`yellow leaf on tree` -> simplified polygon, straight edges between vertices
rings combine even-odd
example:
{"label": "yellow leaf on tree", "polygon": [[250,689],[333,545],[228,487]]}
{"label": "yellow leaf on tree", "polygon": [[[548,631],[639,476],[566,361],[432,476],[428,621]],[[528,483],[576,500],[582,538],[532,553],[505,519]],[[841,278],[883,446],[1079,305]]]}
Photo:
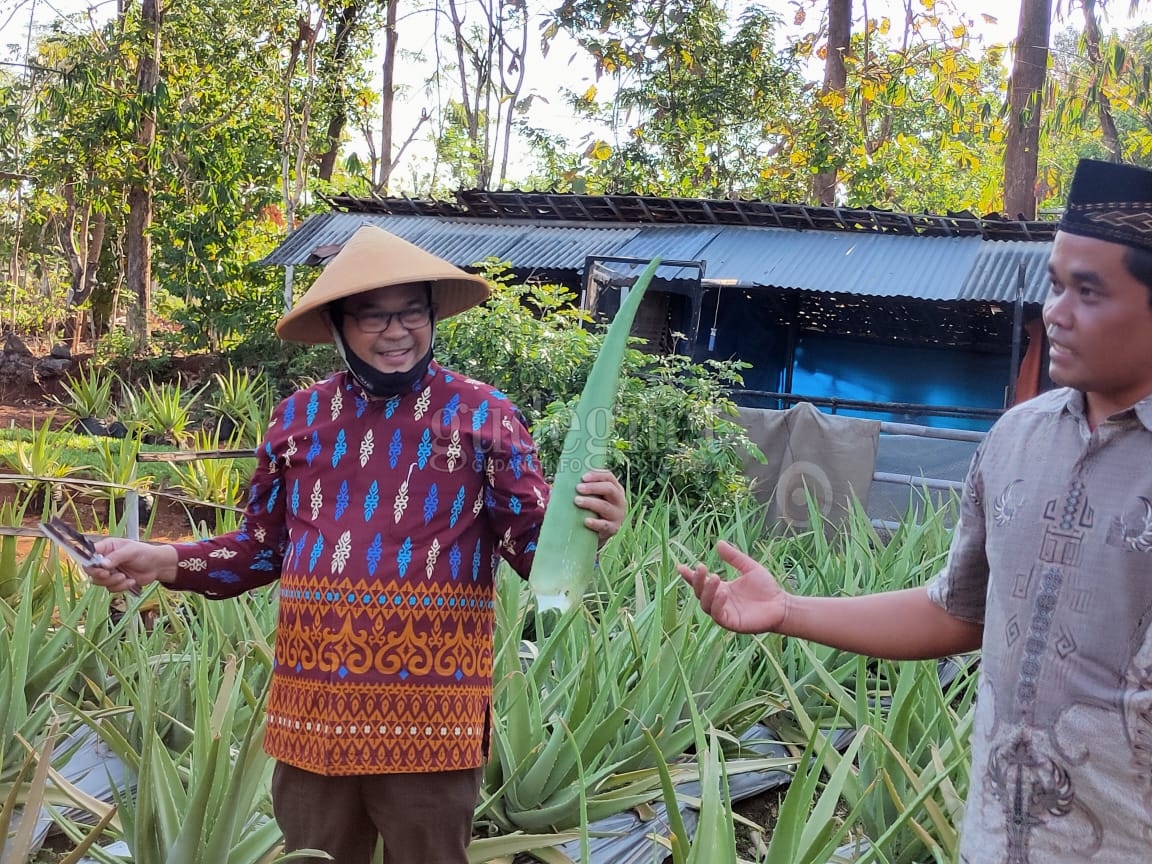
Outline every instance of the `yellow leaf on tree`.
{"label": "yellow leaf on tree", "polygon": [[603,161],[609,158],[612,154],[612,148],[608,143],[601,141],[596,141],[590,152],[590,157],[598,161]]}
{"label": "yellow leaf on tree", "polygon": [[596,86],[592,84],[585,92],[582,97],[583,101],[590,102],[595,100],[598,91]]}
{"label": "yellow leaf on tree", "polygon": [[842,91],[833,90],[823,94],[819,97],[820,103],[824,106],[831,109],[836,109],[842,107],[845,103],[845,98]]}
{"label": "yellow leaf on tree", "polygon": [[967,28],[962,24],[956,24],[952,29],[952,33],[953,37],[959,39],[963,37],[967,34]]}

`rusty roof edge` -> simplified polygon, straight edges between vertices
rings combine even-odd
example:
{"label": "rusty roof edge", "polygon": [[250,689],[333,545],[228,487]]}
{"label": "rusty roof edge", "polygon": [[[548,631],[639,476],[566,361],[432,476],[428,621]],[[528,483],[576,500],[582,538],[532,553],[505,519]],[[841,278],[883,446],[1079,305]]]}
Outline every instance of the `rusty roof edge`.
{"label": "rusty roof edge", "polygon": [[[523,220],[539,223],[571,221],[559,203],[570,201],[589,216],[587,221],[575,220],[582,225],[621,220],[624,210],[645,212],[647,218],[626,219],[624,224],[692,224],[749,225],[805,230],[914,236],[979,236],[987,240],[1017,240],[1036,243],[1050,240],[1056,229],[1056,221],[1009,219],[994,213],[979,217],[967,211],[941,214],[903,212],[875,207],[822,207],[754,199],[711,199],[618,194],[600,195],[528,192],[521,190],[472,190],[457,190],[452,201],[334,195],[323,198],[329,206],[353,212],[398,215],[416,212],[426,215],[476,220]],[[505,216],[508,211],[525,211],[525,199],[531,199],[534,205],[531,216]],[[801,227],[783,222],[782,212],[803,223]],[[611,212],[615,218],[609,219],[594,214],[602,211]],[[656,217],[656,209],[671,217]],[[586,207],[597,201],[602,208]]]}

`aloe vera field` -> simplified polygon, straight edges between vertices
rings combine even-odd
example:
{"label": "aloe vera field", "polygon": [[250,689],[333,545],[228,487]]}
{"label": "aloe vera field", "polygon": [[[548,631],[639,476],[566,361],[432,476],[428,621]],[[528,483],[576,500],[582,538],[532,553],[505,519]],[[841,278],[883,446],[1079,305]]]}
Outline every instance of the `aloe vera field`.
{"label": "aloe vera field", "polygon": [[[738,469],[746,440],[727,391],[739,381],[739,363],[702,366],[628,349],[619,381],[611,453],[629,492],[629,514],[620,532],[601,550],[592,581],[571,609],[540,613],[529,584],[503,569],[497,580],[492,743],[468,854],[473,861],[831,862],[953,860],[967,776],[967,733],[976,677],[969,663],[879,662],[785,638],[742,636],[720,629],[701,611],[674,565],[701,560],[721,570],[713,548],[723,538],[750,549],[798,593],[853,594],[923,583],[946,555],[952,508],[912,508],[897,529],[880,533],[860,507],[840,528],[826,531],[817,510],[804,531],[776,532]],[[0,521],[14,530],[0,539],[2,794],[6,862],[271,862],[285,857],[268,798],[272,761],[261,749],[277,604],[275,585],[224,602],[149,586],[138,598],[93,588],[70,560],[28,529],[47,514],[59,514],[93,535],[137,531],[143,539],[187,539],[236,528],[256,447],[281,385],[262,370],[199,358],[104,362],[89,357],[37,397],[23,394],[0,437],[5,486]],[[525,385],[541,385],[527,362],[508,362],[490,334],[514,324],[540,328],[570,357],[594,357],[598,334],[565,319],[521,321],[519,288],[505,286],[487,306],[443,329],[437,349],[463,369],[483,363],[512,371],[498,386],[522,390],[544,463],[556,460],[581,373],[546,402]],[[179,453],[203,455],[192,461],[165,461]],[[325,375],[322,355],[310,374]],[[106,432],[123,423],[123,438]]]}

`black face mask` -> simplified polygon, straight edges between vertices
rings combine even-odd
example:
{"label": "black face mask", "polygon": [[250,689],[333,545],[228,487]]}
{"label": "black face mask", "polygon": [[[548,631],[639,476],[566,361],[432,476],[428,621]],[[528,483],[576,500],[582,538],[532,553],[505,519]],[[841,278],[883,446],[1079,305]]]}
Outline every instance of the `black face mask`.
{"label": "black face mask", "polygon": [[386,373],[380,371],[366,362],[347,347],[343,334],[344,316],[342,308],[335,305],[329,308],[335,346],[352,375],[370,397],[387,398],[412,391],[414,387],[426,374],[433,355],[435,319],[430,322],[432,329],[433,337],[426,352],[411,369],[402,372]]}

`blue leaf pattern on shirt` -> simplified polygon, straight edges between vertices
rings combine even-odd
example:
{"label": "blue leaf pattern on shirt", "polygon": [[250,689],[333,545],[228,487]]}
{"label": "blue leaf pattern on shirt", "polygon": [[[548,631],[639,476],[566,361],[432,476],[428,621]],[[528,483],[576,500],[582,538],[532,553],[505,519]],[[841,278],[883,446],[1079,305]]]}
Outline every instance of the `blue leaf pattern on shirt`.
{"label": "blue leaf pattern on shirt", "polygon": [[306,455],[306,462],[310,467],[314,459],[321,453],[321,447],[318,432],[314,431],[311,438],[311,445],[307,454]]}
{"label": "blue leaf pattern on shirt", "polygon": [[493,389],[491,392],[492,395],[499,400],[506,400],[507,398],[506,394],[501,391]]}
{"label": "blue leaf pattern on shirt", "polygon": [[294,481],[291,496],[291,511],[293,515],[298,514],[299,502],[299,481],[298,479]]}
{"label": "blue leaf pattern on shirt", "polygon": [[478,431],[488,417],[488,401],[484,400],[477,408],[473,416],[473,420],[472,425],[473,431]]}
{"label": "blue leaf pattern on shirt", "polygon": [[316,564],[324,548],[323,534],[317,536],[317,538],[312,548],[309,564],[309,572],[313,572]]}
{"label": "blue leaf pattern on shirt", "polygon": [[356,418],[360,418],[362,416],[368,405],[368,400],[363,395],[359,394],[355,396],[355,402],[356,410],[355,414]]}
{"label": "blue leaf pattern on shirt", "polygon": [[306,413],[306,425],[310,427],[313,423],[317,414],[319,406],[319,392],[313,391],[308,402]]}
{"label": "blue leaf pattern on shirt", "polygon": [[396,469],[402,446],[401,437],[401,431],[397,428],[392,438],[388,449],[390,467]]}
{"label": "blue leaf pattern on shirt", "polygon": [[306,530],[295,545],[295,559],[299,561],[303,553],[307,540],[308,533]]}
{"label": "blue leaf pattern on shirt", "polygon": [[349,502],[349,490],[347,480],[344,480],[340,486],[336,500],[335,515],[335,519],[339,520],[347,509]]}
{"label": "blue leaf pattern on shirt", "polygon": [[412,544],[411,537],[406,537],[397,553],[397,562],[399,575],[403,578],[410,563],[412,558]]}
{"label": "blue leaf pattern on shirt", "polygon": [[461,486],[453,502],[450,513],[450,527],[455,527],[464,506],[466,493],[466,488]]}
{"label": "blue leaf pattern on shirt", "polygon": [[385,403],[385,419],[391,419],[400,403],[400,396],[393,396]]}
{"label": "blue leaf pattern on shirt", "polygon": [[473,468],[476,474],[484,471],[484,453],[482,449],[478,448],[474,451],[473,462]]}
{"label": "blue leaf pattern on shirt", "polygon": [[459,393],[453,395],[443,410],[442,415],[442,425],[449,425],[456,416],[458,412],[460,401]]}
{"label": "blue leaf pattern on shirt", "polygon": [[431,442],[431,433],[429,429],[425,429],[418,447],[418,466],[422,471],[427,463],[432,451]]}
{"label": "blue leaf pattern on shirt", "polygon": [[479,576],[479,572],[481,564],[481,542],[478,538],[475,547],[472,564],[472,577],[473,581],[477,581]]}
{"label": "blue leaf pattern on shirt", "polygon": [[520,479],[522,475],[522,471],[521,467],[523,460],[521,453],[515,444],[511,444],[511,454],[509,465],[516,479]]}
{"label": "blue leaf pattern on shirt", "polygon": [[280,480],[275,480],[270,489],[266,505],[266,512],[271,513],[275,505],[280,489]]}
{"label": "blue leaf pattern on shirt", "polygon": [[258,553],[255,557],[250,569],[254,571],[270,572],[274,570],[275,566],[272,561],[273,550],[267,549]]}
{"label": "blue leaf pattern on shirt", "polygon": [[247,505],[251,506],[257,499],[260,490],[257,484],[253,484],[249,489]]}
{"label": "blue leaf pattern on shirt", "polygon": [[509,507],[513,514],[519,515],[521,511],[522,507],[521,503],[518,497],[514,496],[510,496],[509,503]]}
{"label": "blue leaf pattern on shirt", "polygon": [[230,584],[236,583],[240,581],[240,577],[235,572],[228,570],[216,570],[208,572],[208,577],[213,580]]}
{"label": "blue leaf pattern on shirt", "polygon": [[332,465],[333,469],[337,467],[342,457],[346,454],[347,450],[346,434],[344,429],[340,429],[337,435],[337,439],[333,450]]}
{"label": "blue leaf pattern on shirt", "polygon": [[430,488],[424,502],[424,521],[425,525],[429,524],[432,519],[435,515],[438,505],[438,491],[437,484],[433,483]]}
{"label": "blue leaf pattern on shirt", "polygon": [[370,521],[379,504],[380,497],[379,492],[378,481],[373,480],[365,499],[364,510],[364,518],[366,522]]}
{"label": "blue leaf pattern on shirt", "polygon": [[496,509],[497,503],[494,495],[489,487],[485,487],[484,494],[485,506],[491,509]]}
{"label": "blue leaf pattern on shirt", "polygon": [[282,429],[287,430],[293,421],[295,416],[295,397],[290,397],[285,405],[282,424]]}
{"label": "blue leaf pattern on shirt", "polygon": [[449,560],[452,578],[455,581],[458,577],[459,567],[462,560],[462,554],[458,543],[454,542],[450,550],[449,556]]}
{"label": "blue leaf pattern on shirt", "polygon": [[382,538],[380,533],[376,533],[370,546],[367,551],[367,558],[368,572],[370,576],[374,576],[382,556]]}

